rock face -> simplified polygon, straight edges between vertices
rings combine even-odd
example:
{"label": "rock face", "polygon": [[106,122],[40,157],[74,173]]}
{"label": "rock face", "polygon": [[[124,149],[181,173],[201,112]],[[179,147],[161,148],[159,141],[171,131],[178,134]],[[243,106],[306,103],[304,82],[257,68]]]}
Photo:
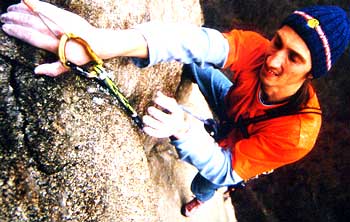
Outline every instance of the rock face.
{"label": "rock face", "polygon": [[[118,105],[96,82],[79,77],[71,72],[56,78],[34,76],[33,71],[34,65],[55,57],[9,37],[0,31],[0,131],[0,185],[1,189],[0,204],[0,221],[179,221],[183,219],[179,211],[182,202],[190,198],[189,184],[195,172],[193,168],[179,161],[173,148],[164,140],[157,140],[147,137],[134,126]],[[198,24],[202,23],[201,9],[198,1],[161,1],[157,0],[117,1],[78,0],[62,1],[58,0],[51,2],[81,15],[94,25],[107,28],[127,28],[139,23],[151,20],[174,21],[185,21]],[[177,63],[169,63],[142,70],[137,68],[126,59],[113,59],[106,62],[106,66],[114,72],[113,79],[138,111],[143,114],[155,92],[161,90],[169,95],[174,95],[180,79],[181,65]],[[203,212],[196,218],[205,221],[227,221],[220,197],[212,202],[212,210]],[[1,12],[5,12],[8,2],[1,5]]]}

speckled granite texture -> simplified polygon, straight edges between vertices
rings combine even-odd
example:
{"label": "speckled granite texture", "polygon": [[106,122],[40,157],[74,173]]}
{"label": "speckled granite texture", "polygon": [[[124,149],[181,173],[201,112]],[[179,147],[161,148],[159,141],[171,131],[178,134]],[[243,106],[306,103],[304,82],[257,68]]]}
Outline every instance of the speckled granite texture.
{"label": "speckled granite texture", "polygon": [[[111,97],[93,81],[82,78],[72,73],[68,73],[57,78],[52,78],[33,75],[34,65],[55,58],[55,56],[29,46],[0,32],[0,162],[0,221],[119,221],[165,221],[185,221],[179,210],[182,202],[190,199],[189,184],[195,172],[193,168],[179,161],[173,148],[164,140],[157,140],[147,137],[131,124],[130,120]],[[190,22],[198,24],[202,23],[201,8],[197,0],[168,1],[152,0],[121,1],[74,0],[66,1],[58,0],[51,2],[81,15],[94,25],[107,28],[126,28],[145,21],[154,20]],[[180,79],[181,65],[177,63],[169,63],[142,70],[138,69],[126,59],[117,58],[106,61],[106,67],[114,71],[113,78],[120,88],[139,112],[143,114],[155,92],[161,90],[169,95],[174,95]],[[196,217],[188,221],[227,221],[220,194],[206,209]],[[6,11],[6,5],[1,5],[2,12]]]}

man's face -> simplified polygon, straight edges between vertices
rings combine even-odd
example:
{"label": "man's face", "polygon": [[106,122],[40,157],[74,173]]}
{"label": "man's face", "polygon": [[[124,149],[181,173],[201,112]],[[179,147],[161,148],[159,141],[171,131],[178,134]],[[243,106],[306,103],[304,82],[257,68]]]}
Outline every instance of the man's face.
{"label": "man's face", "polygon": [[311,74],[309,74],[311,67],[311,55],[307,46],[300,36],[292,29],[288,26],[284,26],[278,30],[273,38],[267,51],[264,65],[260,73],[260,79],[262,83],[263,89],[276,93],[282,93],[290,92],[292,96],[298,89],[301,85]]}

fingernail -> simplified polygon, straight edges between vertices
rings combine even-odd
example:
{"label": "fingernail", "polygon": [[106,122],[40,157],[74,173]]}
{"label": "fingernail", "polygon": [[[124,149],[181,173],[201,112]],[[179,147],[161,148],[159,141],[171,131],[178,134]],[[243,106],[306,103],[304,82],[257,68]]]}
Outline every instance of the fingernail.
{"label": "fingernail", "polygon": [[1,27],[4,32],[8,33],[9,29],[8,25],[4,24],[5,25],[1,25],[3,26]]}
{"label": "fingernail", "polygon": [[7,8],[7,12],[13,11],[14,6],[12,5]]}
{"label": "fingernail", "polygon": [[36,67],[34,70],[34,73],[37,75],[41,75],[40,68]]}

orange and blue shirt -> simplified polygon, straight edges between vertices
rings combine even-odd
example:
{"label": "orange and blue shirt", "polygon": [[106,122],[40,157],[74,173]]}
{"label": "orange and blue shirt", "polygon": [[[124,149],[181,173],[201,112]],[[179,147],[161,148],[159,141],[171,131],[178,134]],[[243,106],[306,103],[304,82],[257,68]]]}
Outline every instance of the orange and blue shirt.
{"label": "orange and blue shirt", "polygon": [[[202,67],[213,66],[217,68],[229,69],[234,73],[230,79],[235,83],[228,93],[225,99],[227,114],[234,122],[241,118],[250,118],[265,114],[267,110],[274,108],[279,105],[266,105],[259,99],[260,85],[258,74],[264,60],[265,53],[270,41],[255,32],[236,30],[222,34],[216,30],[183,24],[146,23],[135,28],[143,34],[148,44],[149,56],[146,60],[133,58],[134,63],[140,67],[147,67],[162,62],[177,60],[184,63],[196,63]],[[241,132],[237,129],[232,129],[225,138],[217,144],[212,140],[203,140],[206,131],[202,129],[190,130],[188,137],[183,140],[173,142],[181,158],[197,167],[202,175],[214,183],[220,185],[228,185],[236,183],[242,180],[247,180],[260,174],[294,162],[300,159],[310,152],[316,141],[321,125],[321,115],[303,113],[275,118],[252,124],[247,127],[250,138],[244,138]],[[320,108],[314,89],[309,87],[310,98],[306,107]],[[220,147],[225,149],[216,149]]]}
{"label": "orange and blue shirt", "polygon": [[[311,113],[307,113],[290,115],[272,119],[249,125],[247,129],[250,138],[243,138],[241,132],[234,128],[225,139],[219,143],[224,147],[230,147],[232,151],[232,167],[242,179],[248,179],[260,174],[294,162],[305,156],[313,147],[317,138],[321,124],[321,115]],[[229,68],[234,73],[231,78],[235,85],[226,97],[226,102],[228,109],[228,116],[233,120],[237,121],[239,117],[248,118],[266,114],[266,110],[274,108],[279,105],[264,105],[259,96],[260,90],[260,82],[258,77],[258,73],[264,61],[264,56],[266,49],[270,42],[255,32],[234,30],[223,35],[229,40],[230,49],[225,68]],[[320,109],[320,106],[316,94],[311,86],[309,86],[310,98],[305,107]]]}

